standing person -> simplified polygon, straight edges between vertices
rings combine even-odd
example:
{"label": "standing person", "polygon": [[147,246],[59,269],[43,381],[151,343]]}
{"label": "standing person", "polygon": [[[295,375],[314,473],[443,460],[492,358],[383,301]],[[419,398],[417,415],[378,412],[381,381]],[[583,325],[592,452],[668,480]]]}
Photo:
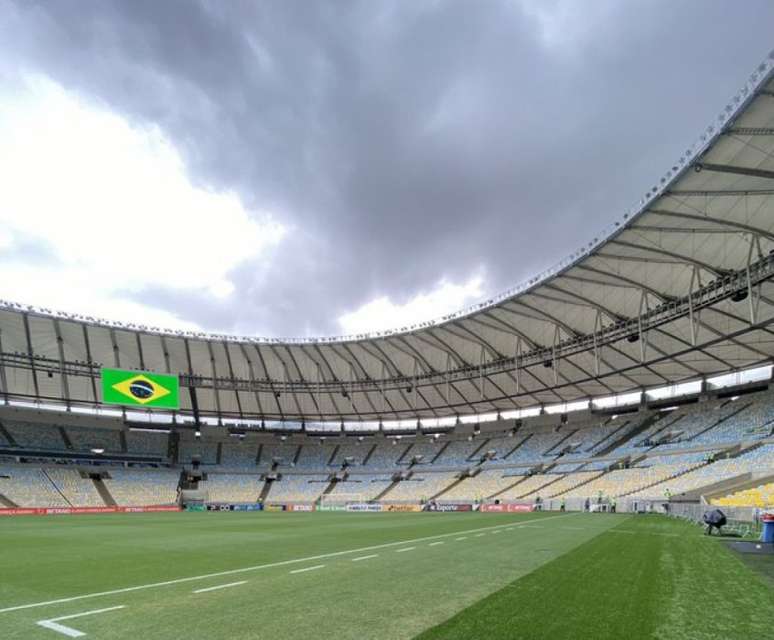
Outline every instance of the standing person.
{"label": "standing person", "polygon": [[610,505],[611,513],[616,513],[616,500],[613,496],[610,501]]}
{"label": "standing person", "polygon": [[587,497],[584,504],[584,511],[589,512],[590,508],[590,499]]}
{"label": "standing person", "polygon": [[560,511],[563,512],[566,510],[566,501],[564,497],[562,497],[560,503]]}

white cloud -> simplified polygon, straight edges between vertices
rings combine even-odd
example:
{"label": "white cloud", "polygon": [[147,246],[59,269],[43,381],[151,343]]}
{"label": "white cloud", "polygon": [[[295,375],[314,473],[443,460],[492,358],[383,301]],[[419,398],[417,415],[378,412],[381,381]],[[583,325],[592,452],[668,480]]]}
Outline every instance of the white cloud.
{"label": "white cloud", "polygon": [[0,174],[4,183],[0,193],[0,249],[20,240],[54,247],[56,265],[26,262],[3,266],[0,272],[0,297],[136,322],[165,321],[176,327],[193,326],[183,319],[121,298],[121,291],[136,292],[151,285],[198,292],[221,298],[231,295],[235,287],[227,275],[236,266],[282,240],[288,230],[267,212],[247,212],[235,193],[214,192],[190,183],[178,152],[156,127],[135,127],[117,115],[88,105],[45,78],[27,78],[25,86],[0,86]]}
{"label": "white cloud", "polygon": [[373,300],[354,311],[339,317],[338,321],[344,334],[353,334],[398,328],[438,318],[448,313],[455,312],[474,302],[481,300],[485,294],[483,287],[484,279],[482,275],[476,275],[459,285],[442,279],[432,291],[420,294],[403,304],[396,304],[387,297],[383,297]]}

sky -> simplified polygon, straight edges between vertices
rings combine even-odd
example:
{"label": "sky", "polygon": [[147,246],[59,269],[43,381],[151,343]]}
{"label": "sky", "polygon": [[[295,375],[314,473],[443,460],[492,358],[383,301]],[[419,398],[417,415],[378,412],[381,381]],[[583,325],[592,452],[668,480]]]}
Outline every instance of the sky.
{"label": "sky", "polygon": [[774,2],[747,0],[743,13],[732,0],[634,0],[336,1],[277,0],[213,2],[143,0],[56,2],[0,0],[0,299],[146,325],[268,337],[341,335],[392,328],[439,317],[502,292],[561,260],[631,208],[720,111],[773,46]]}

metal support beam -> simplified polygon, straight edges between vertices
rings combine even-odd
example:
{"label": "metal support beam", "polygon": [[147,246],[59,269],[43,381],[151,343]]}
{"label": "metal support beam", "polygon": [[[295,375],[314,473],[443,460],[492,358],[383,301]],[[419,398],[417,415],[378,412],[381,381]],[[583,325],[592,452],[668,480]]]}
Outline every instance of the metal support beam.
{"label": "metal support beam", "polygon": [[733,174],[774,180],[774,171],[750,167],[743,167],[731,165],[708,163],[696,163],[693,168],[698,172],[705,170],[708,171]]}

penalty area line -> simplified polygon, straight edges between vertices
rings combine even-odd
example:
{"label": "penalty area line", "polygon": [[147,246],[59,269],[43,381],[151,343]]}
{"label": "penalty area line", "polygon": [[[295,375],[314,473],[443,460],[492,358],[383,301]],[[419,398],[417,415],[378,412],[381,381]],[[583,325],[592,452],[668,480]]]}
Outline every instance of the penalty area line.
{"label": "penalty area line", "polygon": [[58,617],[44,620],[37,621],[37,625],[67,636],[75,638],[85,636],[86,634],[78,630],[58,623],[62,621],[108,612],[125,608],[125,605],[111,607]]}
{"label": "penalty area line", "polygon": [[[45,601],[13,606],[0,609],[0,614],[29,609],[72,602],[77,601],[181,584],[213,578],[235,575],[318,560],[334,558],[352,554],[360,553],[443,538],[495,530],[514,525],[509,523],[445,533],[340,551],[240,568],[146,584],[91,593]],[[530,522],[544,521],[561,518],[571,518],[578,513],[567,513],[559,515],[544,517],[525,521]]]}

